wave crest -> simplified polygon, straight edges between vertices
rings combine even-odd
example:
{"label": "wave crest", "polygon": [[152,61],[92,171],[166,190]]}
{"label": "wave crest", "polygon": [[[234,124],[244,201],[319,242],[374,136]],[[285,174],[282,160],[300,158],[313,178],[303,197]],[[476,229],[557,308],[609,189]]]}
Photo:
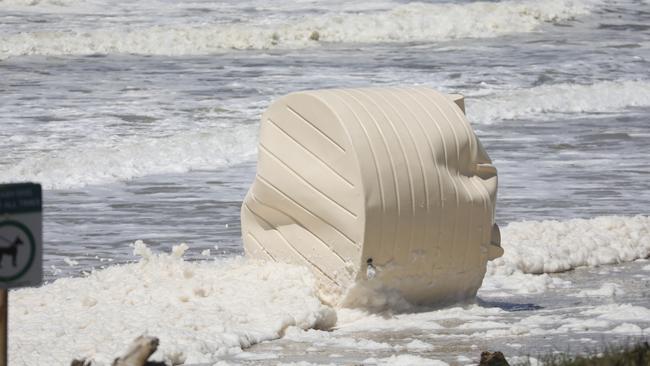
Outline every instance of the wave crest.
{"label": "wave crest", "polygon": [[131,179],[137,177],[153,174],[166,173],[180,173],[195,169],[213,169],[227,166],[250,160],[256,151],[257,127],[245,125],[231,129],[216,129],[199,132],[187,132],[164,138],[143,138],[127,140],[110,145],[99,146],[92,144],[62,150],[55,152],[42,152],[26,159],[0,173],[0,181],[39,181],[45,189],[66,189],[82,187],[91,184],[98,184]]}
{"label": "wave crest", "polygon": [[388,10],[367,12],[328,14],[303,18],[294,18],[283,24],[244,24],[188,26],[158,26],[136,29],[122,29],[76,30],[65,32],[29,32],[0,37],[0,57],[27,55],[137,54],[158,55],[196,55],[217,53],[232,49],[302,48],[318,46],[320,42],[335,43],[425,42],[449,40],[459,38],[488,38],[514,33],[533,31],[545,22],[565,21],[589,12],[587,3],[564,0],[553,0],[542,3],[531,1],[478,2],[466,4],[429,4],[419,3],[400,5]]}
{"label": "wave crest", "polygon": [[469,118],[474,122],[485,124],[490,124],[500,121],[523,118],[528,119],[547,119],[551,115],[566,115],[582,113],[608,113],[617,112],[629,107],[650,107],[650,81],[602,81],[591,85],[571,84],[561,84],[540,86],[529,89],[517,89],[516,91],[500,92],[489,96],[477,98],[468,98],[467,106]]}

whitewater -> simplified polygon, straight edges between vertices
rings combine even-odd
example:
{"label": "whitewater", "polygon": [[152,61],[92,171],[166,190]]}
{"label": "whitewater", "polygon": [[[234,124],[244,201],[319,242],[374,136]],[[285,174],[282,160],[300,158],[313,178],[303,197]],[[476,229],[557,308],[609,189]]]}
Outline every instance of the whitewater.
{"label": "whitewater", "polygon": [[[459,38],[495,37],[506,34],[532,31],[545,22],[556,22],[569,19],[578,15],[588,13],[589,4],[562,0],[555,0],[547,3],[506,1],[499,3],[477,2],[460,5],[415,3],[402,5],[385,4],[368,12],[351,11],[315,16],[307,14],[279,22],[271,17],[260,20],[240,19],[236,22],[220,22],[213,24],[204,20],[198,25],[152,24],[138,20],[117,26],[111,22],[99,29],[94,23],[90,30],[83,20],[87,15],[77,14],[76,28],[63,30],[11,32],[0,39],[0,57],[26,55],[95,54],[129,53],[157,55],[189,55],[212,54],[232,49],[302,48],[317,46],[320,42],[331,43],[359,43],[437,41]],[[31,4],[38,6],[42,4],[20,1],[15,5]],[[88,10],[95,12],[99,11],[91,6]],[[144,12],[151,9],[136,9]],[[62,6],[66,4],[54,2]]]}
{"label": "whitewater", "polygon": [[[157,335],[162,343],[153,358],[173,364],[202,365],[475,365],[482,350],[502,350],[512,362],[556,351],[578,353],[609,343],[646,337],[650,329],[650,178],[650,123],[650,52],[649,3],[635,0],[469,1],[284,1],[146,0],[137,2],[94,0],[0,0],[0,182],[37,181],[44,186],[45,285],[10,292],[10,365],[66,365],[75,357],[89,357],[106,366],[139,334]],[[475,301],[441,309],[412,306],[380,294],[366,301],[373,309],[332,308],[320,301],[314,278],[304,268],[283,264],[255,262],[242,257],[239,221],[240,204],[255,174],[259,117],[272,100],[292,91],[317,88],[418,85],[466,95],[467,116],[500,173],[496,220],[501,227],[505,256],[488,264],[486,277]]]}

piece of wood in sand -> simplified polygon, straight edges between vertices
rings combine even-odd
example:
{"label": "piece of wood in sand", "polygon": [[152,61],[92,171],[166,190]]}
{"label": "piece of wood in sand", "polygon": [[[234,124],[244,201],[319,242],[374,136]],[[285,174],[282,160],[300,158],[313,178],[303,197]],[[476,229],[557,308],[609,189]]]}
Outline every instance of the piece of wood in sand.
{"label": "piece of wood in sand", "polygon": [[[139,336],[133,341],[125,354],[121,357],[117,358],[113,361],[112,366],[161,366],[166,364],[162,362],[151,362],[146,360],[156,351],[159,344],[158,338],[149,336]],[[71,366],[90,366],[94,363],[90,360],[86,359],[76,360],[76,359],[72,361]]]}

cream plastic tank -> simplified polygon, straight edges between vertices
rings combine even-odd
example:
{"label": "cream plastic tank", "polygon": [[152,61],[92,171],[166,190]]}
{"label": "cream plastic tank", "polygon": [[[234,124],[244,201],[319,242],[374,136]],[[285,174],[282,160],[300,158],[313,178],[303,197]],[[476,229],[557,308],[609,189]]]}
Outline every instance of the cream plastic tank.
{"label": "cream plastic tank", "polygon": [[474,297],[482,282],[488,261],[502,255],[498,229],[494,222],[497,181],[497,172],[465,117],[463,97],[459,95],[445,95],[427,88],[394,88],[331,89],[292,93],[274,102],[262,116],[256,177],[242,205],[242,232],[245,251],[249,257],[307,265],[318,278],[321,298],[330,304],[348,306],[373,304],[371,298],[379,293],[392,294],[415,304],[446,304]]}

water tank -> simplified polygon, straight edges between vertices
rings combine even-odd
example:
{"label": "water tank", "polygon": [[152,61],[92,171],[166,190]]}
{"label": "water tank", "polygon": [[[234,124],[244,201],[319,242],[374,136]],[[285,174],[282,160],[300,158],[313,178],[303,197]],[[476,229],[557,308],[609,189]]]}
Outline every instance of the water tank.
{"label": "water tank", "polygon": [[498,228],[494,223],[497,182],[497,172],[465,116],[463,98],[459,95],[446,95],[424,87],[333,89],[296,92],[283,97],[273,103],[262,116],[256,177],[242,205],[242,234],[246,254],[254,258],[305,265],[315,273],[321,298],[332,305],[363,306],[377,303],[374,298],[396,296],[414,304],[447,304],[474,297],[484,278],[487,261],[502,256]]}

